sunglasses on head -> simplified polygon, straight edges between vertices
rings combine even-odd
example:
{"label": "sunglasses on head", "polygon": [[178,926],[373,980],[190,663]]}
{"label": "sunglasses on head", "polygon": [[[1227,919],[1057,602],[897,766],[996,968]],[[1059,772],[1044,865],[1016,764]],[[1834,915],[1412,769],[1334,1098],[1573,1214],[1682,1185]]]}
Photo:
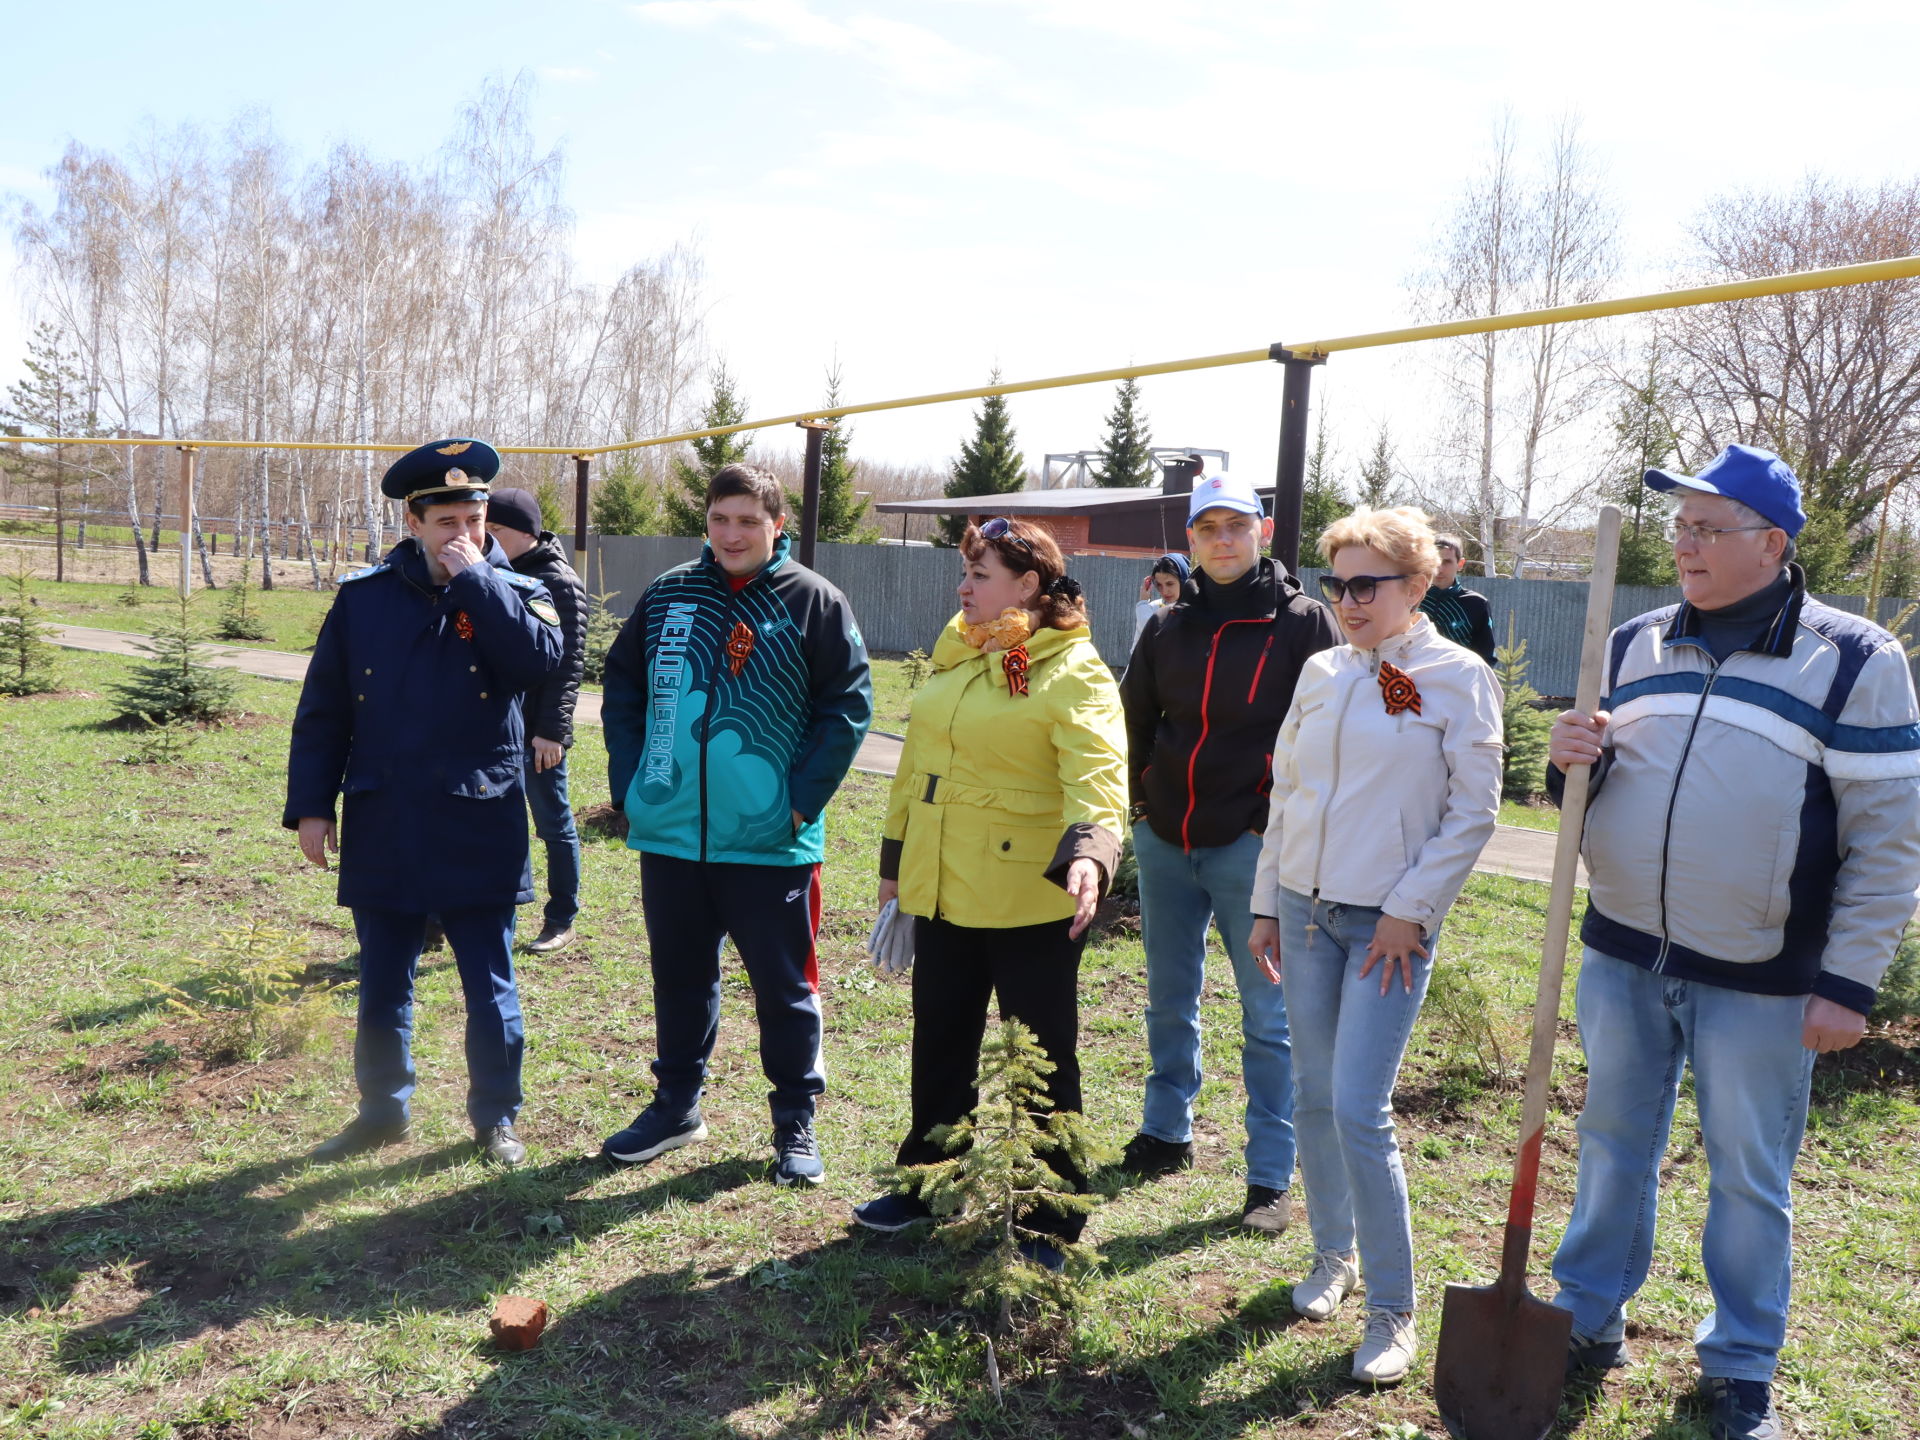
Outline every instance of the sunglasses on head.
{"label": "sunglasses on head", "polygon": [[1324,573],[1319,578],[1319,584],[1324,596],[1336,603],[1349,596],[1358,604],[1368,604],[1373,601],[1380,583],[1408,578],[1405,574],[1383,575],[1379,576],[1359,575],[1345,579]]}
{"label": "sunglasses on head", "polygon": [[1006,517],[993,517],[984,522],[979,528],[978,532],[983,539],[992,542],[1004,540],[1018,545],[1027,551],[1030,555],[1034,553],[1031,545],[1027,540],[1013,532],[1011,520]]}

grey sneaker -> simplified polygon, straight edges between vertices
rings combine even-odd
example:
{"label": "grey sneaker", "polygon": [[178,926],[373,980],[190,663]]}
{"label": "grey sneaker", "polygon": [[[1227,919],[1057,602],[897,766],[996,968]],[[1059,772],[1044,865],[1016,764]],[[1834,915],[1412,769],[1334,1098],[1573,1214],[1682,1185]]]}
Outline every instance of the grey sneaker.
{"label": "grey sneaker", "polygon": [[1318,1251],[1310,1275],[1291,1289],[1291,1302],[1294,1310],[1303,1317],[1314,1320],[1326,1320],[1332,1316],[1360,1280],[1356,1257],[1334,1250]]}
{"label": "grey sneaker", "polygon": [[1417,1337],[1413,1315],[1369,1306],[1365,1333],[1354,1359],[1352,1375],[1355,1380],[1378,1385],[1398,1382],[1403,1379],[1411,1368],[1417,1353]]}
{"label": "grey sneaker", "polygon": [[1703,1377],[1699,1390],[1712,1406],[1708,1432],[1713,1440],[1783,1440],[1785,1435],[1771,1401],[1770,1386],[1767,1382],[1731,1379],[1724,1377]]}
{"label": "grey sneaker", "polygon": [[813,1130],[812,1118],[808,1116],[789,1116],[776,1121],[774,1138],[775,1160],[773,1178],[776,1184],[786,1186],[798,1184],[816,1186],[824,1181],[824,1169]]}
{"label": "grey sneaker", "polygon": [[535,939],[529,943],[528,950],[533,953],[543,954],[558,951],[572,944],[577,936],[571,925],[560,926],[546,924]]}
{"label": "grey sneaker", "polygon": [[1240,1221],[1245,1227],[1271,1234],[1280,1234],[1288,1228],[1291,1217],[1290,1196],[1287,1190],[1258,1185],[1249,1185]]}
{"label": "grey sneaker", "polygon": [[678,1117],[673,1116],[650,1104],[629,1126],[604,1141],[600,1154],[608,1160],[623,1164],[642,1163],[670,1150],[706,1139],[709,1134],[698,1109]]}

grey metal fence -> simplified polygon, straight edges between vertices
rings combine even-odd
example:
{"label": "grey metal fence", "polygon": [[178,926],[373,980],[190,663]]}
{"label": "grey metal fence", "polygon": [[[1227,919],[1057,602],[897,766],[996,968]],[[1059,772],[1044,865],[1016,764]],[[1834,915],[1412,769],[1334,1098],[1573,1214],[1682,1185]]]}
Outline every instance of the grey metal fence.
{"label": "grey metal fence", "polygon": [[[849,596],[871,651],[903,653],[916,648],[928,649],[956,609],[959,557],[955,551],[922,547],[822,543],[817,550],[817,569]],[[1528,679],[1543,695],[1570,696],[1574,691],[1587,594],[1585,582],[1472,577],[1466,583],[1489,597],[1497,640],[1506,644],[1510,617],[1514,635],[1527,643]],[[1134,609],[1147,561],[1083,556],[1072,561],[1070,569],[1086,591],[1096,646],[1110,665],[1124,666],[1132,640]],[[698,556],[700,541],[663,537],[597,537],[587,578],[591,592],[618,591],[612,609],[628,614],[647,584],[665,570]],[[1615,623],[1679,600],[1675,587],[1617,587],[1612,611]],[[1828,603],[1854,614],[1866,613],[1863,596],[1823,596]],[[1884,623],[1898,613],[1908,601],[1883,599],[1874,618]],[[1317,570],[1304,570],[1301,581],[1317,595]]]}

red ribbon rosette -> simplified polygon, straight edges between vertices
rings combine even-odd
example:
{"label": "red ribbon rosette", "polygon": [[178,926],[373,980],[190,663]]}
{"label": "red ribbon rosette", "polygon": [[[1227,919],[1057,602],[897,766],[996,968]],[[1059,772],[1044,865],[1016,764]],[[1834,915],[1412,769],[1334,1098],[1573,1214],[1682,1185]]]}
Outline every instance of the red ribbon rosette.
{"label": "red ribbon rosette", "polygon": [[470,617],[467,612],[461,610],[454,616],[454,627],[459,638],[469,642],[473,639],[474,627]]}
{"label": "red ribbon rosette", "polygon": [[1025,696],[1029,694],[1028,687],[1029,653],[1023,644],[1003,653],[1002,665],[1008,682],[1010,696]]}
{"label": "red ribbon rosette", "polygon": [[1382,691],[1387,715],[1397,715],[1409,710],[1416,715],[1421,714],[1421,701],[1419,693],[1411,677],[1390,663],[1382,662],[1379,669],[1378,682]]}
{"label": "red ribbon rosette", "polygon": [[743,621],[736,621],[725,647],[731,674],[736,678],[741,674],[754,646],[755,638],[753,630]]}

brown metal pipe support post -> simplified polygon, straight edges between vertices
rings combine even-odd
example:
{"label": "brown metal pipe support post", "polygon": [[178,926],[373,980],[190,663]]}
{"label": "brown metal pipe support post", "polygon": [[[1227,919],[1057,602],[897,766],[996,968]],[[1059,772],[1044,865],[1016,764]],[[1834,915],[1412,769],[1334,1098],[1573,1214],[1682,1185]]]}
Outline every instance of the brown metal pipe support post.
{"label": "brown metal pipe support post", "polygon": [[183,446],[179,448],[180,459],[180,592],[183,598],[190,598],[192,590],[191,550],[195,504],[194,495],[196,450],[189,446]]}
{"label": "brown metal pipe support post", "polygon": [[1324,363],[1325,357],[1300,356],[1277,344],[1270,351],[1271,358],[1284,365],[1282,411],[1273,513],[1272,556],[1290,572],[1298,574],[1310,390],[1313,367]]}
{"label": "brown metal pipe support post", "polygon": [[795,423],[807,431],[799,554],[799,562],[809,568],[814,568],[817,541],[824,434],[832,428],[832,421],[804,420]]}

